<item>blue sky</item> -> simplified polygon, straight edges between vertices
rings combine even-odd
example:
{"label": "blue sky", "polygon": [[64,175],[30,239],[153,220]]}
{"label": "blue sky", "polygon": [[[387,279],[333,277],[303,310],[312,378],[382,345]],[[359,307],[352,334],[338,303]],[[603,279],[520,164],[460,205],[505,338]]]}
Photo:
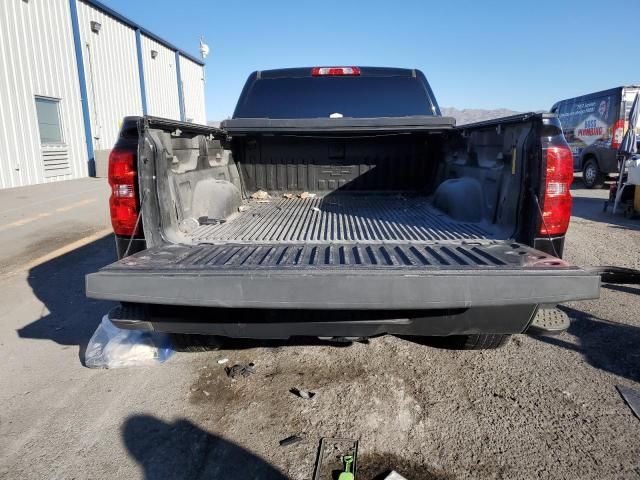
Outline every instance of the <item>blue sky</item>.
{"label": "blue sky", "polygon": [[[298,0],[294,1],[120,0],[102,0],[106,4],[186,51],[198,55],[198,38],[203,33],[211,49],[206,68],[207,115],[210,120],[219,120],[231,115],[246,77],[253,70],[286,67],[324,65],[356,65],[408,67],[421,69],[429,80],[441,106],[464,108],[508,108],[521,111],[548,109],[558,99],[625,84],[640,83],[638,60],[640,49],[640,0],[596,1],[447,1],[368,1]],[[628,26],[636,21],[635,34]],[[625,66],[623,59],[635,59]]]}

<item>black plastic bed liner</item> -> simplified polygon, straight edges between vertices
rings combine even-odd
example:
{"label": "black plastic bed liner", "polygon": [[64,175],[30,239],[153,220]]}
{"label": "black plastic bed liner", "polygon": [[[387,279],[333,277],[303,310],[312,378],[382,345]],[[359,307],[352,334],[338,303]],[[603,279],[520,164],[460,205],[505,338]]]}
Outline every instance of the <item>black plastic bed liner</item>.
{"label": "black plastic bed liner", "polygon": [[430,199],[423,196],[389,195],[332,195],[321,198],[277,198],[261,203],[254,200],[245,205],[243,211],[234,215],[224,223],[213,225],[202,225],[188,235],[194,243],[219,242],[265,242],[312,243],[341,241],[365,243],[398,242],[426,243],[435,241],[482,240],[493,239],[493,234],[479,224],[458,222],[432,207]]}
{"label": "black plastic bed liner", "polygon": [[202,245],[170,245],[150,249],[128,257],[87,276],[86,287],[88,297],[128,302],[170,305],[245,308],[353,309],[424,309],[556,303],[572,300],[593,299],[599,296],[599,276],[530,248],[514,243],[496,241],[484,243],[473,242],[450,242],[378,244],[348,243],[285,245],[277,243]]}

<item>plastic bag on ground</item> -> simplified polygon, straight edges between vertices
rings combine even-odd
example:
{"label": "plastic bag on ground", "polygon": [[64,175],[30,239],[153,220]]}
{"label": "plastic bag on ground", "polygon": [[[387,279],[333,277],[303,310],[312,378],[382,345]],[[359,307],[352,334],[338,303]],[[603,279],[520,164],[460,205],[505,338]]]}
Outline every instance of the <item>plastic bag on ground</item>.
{"label": "plastic bag on ground", "polygon": [[88,343],[85,354],[85,365],[90,368],[119,368],[135,366],[149,366],[162,363],[174,353],[168,335],[162,333],[119,329],[109,319],[106,314]]}

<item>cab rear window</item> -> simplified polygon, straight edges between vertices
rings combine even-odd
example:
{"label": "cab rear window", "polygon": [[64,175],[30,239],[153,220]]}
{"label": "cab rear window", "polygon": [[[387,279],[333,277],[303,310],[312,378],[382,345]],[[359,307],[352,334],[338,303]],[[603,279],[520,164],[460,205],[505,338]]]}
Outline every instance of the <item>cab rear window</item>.
{"label": "cab rear window", "polygon": [[272,118],[276,119],[299,118],[325,118],[338,114],[344,117],[358,118],[433,115],[428,95],[424,85],[418,77],[388,76],[378,76],[312,77],[264,78],[255,80],[237,106],[233,118]]}

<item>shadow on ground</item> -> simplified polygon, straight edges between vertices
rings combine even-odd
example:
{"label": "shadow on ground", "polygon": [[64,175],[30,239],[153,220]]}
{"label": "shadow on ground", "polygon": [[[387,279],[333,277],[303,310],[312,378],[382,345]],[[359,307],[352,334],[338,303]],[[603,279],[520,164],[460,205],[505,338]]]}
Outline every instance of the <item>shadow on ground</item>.
{"label": "shadow on ground", "polygon": [[578,343],[574,344],[556,337],[539,336],[531,337],[540,341],[581,353],[589,364],[598,369],[638,382],[640,381],[640,355],[637,350],[640,343],[640,327],[613,322],[595,317],[583,311],[563,306],[557,306],[571,317],[571,323],[568,333],[578,338]]}
{"label": "shadow on ground", "polygon": [[[160,480],[203,479],[220,480],[241,479],[286,480],[287,476],[263,459],[236,444],[217,435],[209,433],[187,420],[182,419],[169,423],[149,415],[135,415],[126,420],[121,429],[123,441],[130,455],[142,468],[145,480]],[[455,477],[438,473],[431,468],[394,455],[370,453],[358,456],[360,467],[358,477],[364,480],[382,480],[394,469],[411,479],[434,480],[443,480]],[[337,479],[339,472],[334,471],[330,478]]]}
{"label": "shadow on ground", "polygon": [[113,236],[109,235],[84,246],[34,267],[29,271],[28,282],[37,298],[43,303],[47,313],[26,326],[18,330],[19,337],[24,338],[50,340],[62,345],[79,346],[79,358],[84,361],[84,351],[89,340],[104,315],[114,304],[110,302],[88,299],[85,295],[85,275],[96,271],[100,268],[116,260]]}
{"label": "shadow on ground", "polygon": [[209,479],[213,480],[244,479],[285,480],[286,476],[265,461],[241,447],[218,436],[205,431],[187,420],[178,420],[172,423],[168,423],[154,417],[145,415],[137,415],[128,418],[122,426],[123,441],[129,453],[143,469],[145,480]]}
{"label": "shadow on ground", "polygon": [[640,295],[640,286],[623,285],[615,284],[603,284],[601,288],[607,288],[605,289],[631,294]]}

